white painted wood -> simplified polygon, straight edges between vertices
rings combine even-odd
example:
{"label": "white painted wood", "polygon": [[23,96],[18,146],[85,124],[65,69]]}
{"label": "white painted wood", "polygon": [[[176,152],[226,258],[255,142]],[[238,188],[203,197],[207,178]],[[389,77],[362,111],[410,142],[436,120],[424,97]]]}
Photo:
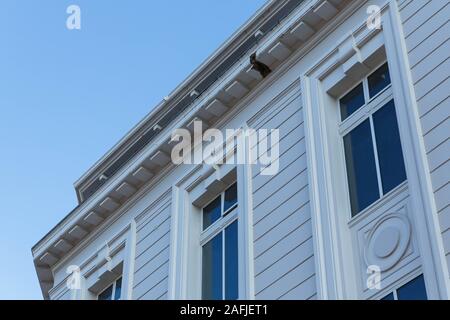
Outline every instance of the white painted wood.
{"label": "white painted wood", "polygon": [[245,94],[247,94],[249,90],[245,85],[238,81],[235,81],[229,85],[225,90],[226,93],[238,99],[242,98]]}
{"label": "white painted wood", "polygon": [[253,66],[250,66],[245,72],[249,77],[259,81],[259,80],[263,79],[263,78],[260,73],[253,68]]}
{"label": "white painted wood", "polygon": [[119,207],[119,203],[112,198],[110,197],[108,197],[104,199],[99,205],[101,208],[109,212],[111,212],[115,210]]}
{"label": "white painted wood", "polygon": [[304,42],[310,38],[314,33],[314,30],[305,22],[302,21],[299,23],[291,30],[291,34],[299,39]]}
{"label": "white painted wood", "polygon": [[96,212],[92,211],[86,215],[82,220],[89,224],[95,226],[99,225],[104,219],[98,214]]}
{"label": "white painted wood", "polygon": [[145,182],[152,178],[154,175],[154,174],[144,167],[139,167],[132,175],[134,178],[142,182]]}
{"label": "white painted wood", "polygon": [[122,195],[122,196],[129,197],[136,192],[137,189],[133,186],[130,184],[126,182],[123,182],[116,190],[116,192]]}
{"label": "white painted wood", "polygon": [[170,157],[165,153],[161,151],[157,151],[154,155],[150,157],[150,161],[162,167],[168,164],[170,160]]}
{"label": "white painted wood", "polygon": [[208,113],[209,112],[218,117],[222,116],[228,109],[220,100],[216,99],[215,99],[205,107],[205,109]]}
{"label": "white painted wood", "polygon": [[50,266],[54,264],[58,259],[52,253],[48,252],[45,252],[39,259],[39,261],[44,264],[50,265]]}
{"label": "white painted wood", "polygon": [[167,294],[168,287],[166,284],[165,290],[160,286],[156,286],[161,282],[167,283],[167,279],[169,274],[170,232],[170,209],[171,205],[170,196],[160,200],[161,203],[141,216],[137,224],[134,276],[133,299],[147,299],[152,296],[155,299],[164,294]]}
{"label": "white painted wood", "polygon": [[68,234],[72,237],[79,240],[84,238],[88,233],[85,229],[77,225],[70,230],[69,230]]}
{"label": "white painted wood", "polygon": [[[414,85],[414,91],[417,102],[418,112],[421,116],[421,122],[424,146],[432,178],[422,185],[428,186],[427,193],[431,189],[434,194],[434,198],[430,205],[435,206],[434,212],[442,211],[449,197],[445,193],[446,187],[441,187],[450,180],[450,173],[446,170],[436,171],[438,167],[444,166],[448,159],[448,153],[444,154],[448,148],[442,148],[448,141],[450,137],[449,124],[450,110],[448,100],[448,91],[450,87],[448,77],[448,63],[449,51],[441,48],[448,47],[449,38],[448,31],[448,16],[450,12],[450,4],[445,1],[430,1],[425,4],[415,3],[403,8],[400,13],[405,36],[405,45],[411,65],[411,80]],[[439,252],[442,247],[447,256],[450,252],[450,243],[446,241],[447,229],[442,222],[447,220],[447,212],[439,215],[442,238],[437,240],[435,259],[443,258]],[[447,273],[441,281],[447,287],[443,290],[449,297],[449,263],[441,262]],[[434,220],[431,225],[435,228],[440,225],[434,213],[429,213]],[[437,52],[441,52],[440,56]]]}
{"label": "white painted wood", "polygon": [[[100,191],[76,210],[80,220],[70,217],[35,248],[37,270],[44,292],[50,292],[50,298],[74,298],[63,290],[67,265],[80,265],[84,274],[91,274],[80,298],[95,299],[91,291],[93,275],[105,275],[122,264],[125,299],[197,299],[201,297],[201,257],[196,228],[201,224],[200,210],[191,203],[191,196],[200,194],[197,189],[211,186],[209,175],[204,177],[192,165],[150,171],[142,165],[147,159],[161,167],[168,164],[168,149],[160,148],[160,144],[167,142],[172,129],[186,126],[187,120],[197,117],[219,121],[213,127],[228,128],[279,128],[280,171],[274,176],[261,176],[259,166],[241,166],[237,168],[239,199],[239,295],[246,299],[312,299],[356,297],[351,285],[345,288],[341,285],[344,280],[356,281],[357,272],[338,265],[340,257],[348,257],[348,252],[337,245],[340,239],[331,226],[337,222],[331,218],[334,208],[327,203],[333,192],[324,185],[328,177],[317,173],[327,165],[330,153],[315,153],[326,131],[313,125],[313,120],[330,126],[306,104],[318,108],[323,102],[312,96],[321,88],[309,75],[299,82],[298,78],[320,62],[327,53],[364,22],[366,6],[350,1],[342,17],[336,17],[331,1],[312,1],[300,8],[272,33],[266,35],[258,45],[258,53],[270,63],[284,61],[281,65],[276,64],[271,77],[263,82],[257,72],[249,70],[247,60],[232,67],[217,86],[199,96],[194,92],[185,92],[199,98],[186,112],[186,117],[164,127],[155,126],[162,136],[137,156],[116,176],[110,177]],[[425,172],[423,194],[429,193],[430,203],[424,205],[423,213],[432,218],[420,219],[421,240],[415,245],[423,253],[426,249],[427,237],[438,244],[428,251],[432,253],[410,262],[412,267],[403,271],[408,277],[422,271],[422,263],[432,297],[445,297],[447,260],[450,218],[448,173],[448,126],[445,120],[448,101],[448,80],[446,55],[448,44],[445,16],[448,10],[445,4],[426,4],[405,0],[400,2],[401,17],[392,16],[392,21],[401,22],[382,27],[394,36],[386,40],[388,50],[392,50],[394,42],[402,46],[402,25],[405,30],[404,56],[390,53],[390,62],[396,59],[403,63],[394,70],[394,83],[400,87],[395,99],[406,99],[405,106],[417,107],[417,123],[424,133],[417,141],[406,147],[408,156],[417,159],[416,171]],[[296,52],[279,41],[288,33],[303,43]],[[69,255],[61,255],[66,244],[58,240],[68,235],[67,240],[77,240]],[[360,30],[355,43],[362,46],[365,41],[376,47],[370,36]],[[401,119],[402,139],[409,127],[414,128],[413,115],[410,120]],[[101,257],[102,266],[95,270],[96,256],[106,244],[110,251]],[[355,47],[350,58],[359,53],[364,60],[370,50]],[[413,144],[423,144],[423,155],[415,150]],[[417,182],[410,187],[414,196],[420,186]],[[140,189],[134,190],[125,181],[133,181]],[[409,60],[411,80],[401,78],[409,69]],[[385,5],[385,0],[371,0],[370,3]],[[338,64],[347,62],[347,54],[343,54]],[[97,213],[111,212],[105,220]],[[437,295],[435,281],[442,282]],[[391,0],[387,9],[395,8]],[[422,205],[413,199],[414,207]],[[302,21],[306,13],[309,22]],[[200,182],[208,180],[206,187]]]}
{"label": "white painted wood", "polygon": [[329,1],[324,0],[320,5],[315,8],[313,12],[319,16],[324,20],[329,21],[332,17],[336,15],[338,11],[333,5],[330,1]]}
{"label": "white painted wood", "polygon": [[68,242],[68,241],[64,239],[60,239],[59,241],[55,243],[54,248],[58,250],[59,251],[64,252],[64,253],[69,251],[72,247],[73,249],[73,245]]}
{"label": "white painted wood", "polygon": [[271,49],[269,49],[268,53],[274,57],[276,59],[280,61],[284,61],[291,53],[291,51],[286,45],[281,42],[277,42]]}
{"label": "white painted wood", "polygon": [[[306,161],[300,161],[304,152],[304,146],[301,142],[304,137],[304,132],[300,128],[303,121],[303,115],[299,93],[299,88],[298,84],[282,95],[280,103],[274,104],[258,117],[252,125],[258,128],[280,128],[280,170],[277,175],[269,177],[259,175],[259,166],[254,166],[253,171],[253,204],[255,272],[255,298],[260,299],[279,299],[298,287],[302,288],[304,279],[313,276],[315,272],[307,271],[300,266],[305,258],[314,256],[311,239],[312,231],[307,203],[309,198],[307,188]],[[297,265],[302,276],[294,279],[290,270],[296,270]],[[308,271],[315,264],[313,258],[309,264]],[[308,296],[316,293],[312,292]]]}
{"label": "white painted wood", "polygon": [[186,126],[189,131],[194,132],[194,123],[197,122],[201,122],[202,131],[203,131],[207,130],[209,126],[206,121],[205,121],[199,117],[194,117]]}

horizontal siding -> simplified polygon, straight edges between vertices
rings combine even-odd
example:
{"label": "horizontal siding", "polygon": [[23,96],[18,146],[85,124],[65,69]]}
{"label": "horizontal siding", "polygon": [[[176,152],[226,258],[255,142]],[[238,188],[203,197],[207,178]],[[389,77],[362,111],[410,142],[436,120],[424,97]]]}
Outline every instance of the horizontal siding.
{"label": "horizontal siding", "polygon": [[398,1],[402,19],[413,83],[415,89],[424,138],[425,148],[427,155],[434,194],[442,232],[447,259],[450,263],[450,183],[450,106],[449,102],[450,82],[449,78],[450,72],[450,40],[449,24],[450,8],[449,1],[442,0],[412,1]]}
{"label": "horizontal siding", "polygon": [[51,300],[72,300],[72,294],[71,290],[66,289],[64,292],[56,294],[55,296],[51,297]]}
{"label": "horizontal siding", "polygon": [[297,88],[285,94],[283,98],[264,112],[252,126],[253,128],[280,129],[279,154],[279,172],[272,176],[264,176],[260,174],[260,167],[254,165],[252,184],[253,188],[255,279],[255,294],[257,299],[308,299],[316,297],[314,256],[306,164],[303,118],[303,111],[301,107],[301,96]]}
{"label": "horizontal siding", "polygon": [[138,300],[141,299],[150,300],[163,299],[167,297],[169,265],[170,243],[170,217],[171,203],[169,198],[161,201],[140,219],[137,226],[136,254],[134,278],[133,298]]}

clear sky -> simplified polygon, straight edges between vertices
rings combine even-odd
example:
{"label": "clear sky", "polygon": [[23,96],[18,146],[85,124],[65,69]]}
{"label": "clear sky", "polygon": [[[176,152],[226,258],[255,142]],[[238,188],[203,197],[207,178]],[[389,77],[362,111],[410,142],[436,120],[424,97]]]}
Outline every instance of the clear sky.
{"label": "clear sky", "polygon": [[[0,0],[0,7],[0,264],[0,299],[42,299],[31,255],[31,247],[77,205],[73,184],[82,174],[184,79],[259,8],[264,4],[266,0],[166,0],[162,1],[146,0]],[[76,3],[81,9],[81,30],[66,29],[67,7]]]}

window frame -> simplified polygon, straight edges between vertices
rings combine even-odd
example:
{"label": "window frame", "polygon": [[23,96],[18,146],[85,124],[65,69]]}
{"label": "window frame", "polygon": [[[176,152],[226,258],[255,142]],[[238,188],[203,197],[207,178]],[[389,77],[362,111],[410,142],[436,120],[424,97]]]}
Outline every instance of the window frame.
{"label": "window frame", "polygon": [[405,277],[401,280],[396,282],[394,286],[392,286],[385,290],[384,289],[382,294],[376,295],[378,296],[373,298],[376,300],[385,301],[390,301],[388,300],[383,300],[383,299],[391,294],[393,295],[393,300],[389,300],[392,301],[415,301],[413,300],[399,300],[398,297],[398,291],[411,282],[422,276],[424,283],[425,289],[425,293],[427,296],[427,300],[430,300],[429,292],[423,271],[419,270],[411,273],[406,277]]}
{"label": "window frame", "polygon": [[[382,28],[369,30],[365,22],[366,13],[362,8],[358,13],[356,25],[337,25],[336,31],[325,40],[330,49],[324,53],[322,46],[311,53],[312,65],[308,64],[300,75],[305,123],[305,130],[309,175],[313,233],[316,251],[317,281],[318,299],[357,299],[370,296],[360,290],[361,279],[365,283],[366,275],[355,267],[359,265],[360,256],[350,248],[355,239],[347,230],[349,225],[345,212],[349,212],[347,205],[344,171],[341,159],[342,148],[338,136],[338,108],[326,108],[336,102],[337,97],[382,59],[388,61],[390,67],[391,79],[397,111],[397,117],[405,160],[406,174],[408,178],[407,187],[410,196],[409,214],[414,227],[420,225],[415,230],[419,242],[416,248],[421,256],[422,267],[430,299],[448,298],[448,282],[446,277],[445,258],[441,251],[442,238],[438,229],[434,228],[439,222],[434,212],[432,186],[422,142],[422,132],[417,112],[417,103],[407,57],[408,53],[400,31],[401,21],[396,1],[387,3],[383,8],[381,18]],[[360,275],[360,279],[345,277],[349,272]]]}
{"label": "window frame", "polygon": [[[378,199],[363,209],[358,212],[353,214],[351,207],[350,189],[348,181],[348,170],[346,165],[343,166],[344,174],[346,179],[345,184],[346,196],[350,210],[347,213],[348,224],[352,224],[352,222],[362,216],[372,208],[385,200],[390,194],[394,193],[406,183],[407,179],[388,192],[384,193],[383,186],[382,174],[380,166],[374,121],[374,114],[387,105],[390,101],[394,101],[395,110],[398,122],[397,109],[392,84],[392,77],[390,83],[373,97],[371,98],[369,92],[369,83],[368,78],[387,63],[386,59],[376,67],[365,77],[336,99],[339,109],[341,99],[362,83],[364,95],[365,104],[344,120],[342,120],[340,109],[339,116],[340,121],[338,125],[338,130],[342,160],[346,161],[344,141],[345,136],[349,134],[356,128],[367,120],[369,120],[372,143],[376,170],[378,189]],[[401,140],[403,159],[404,161],[405,155],[403,149],[403,144]],[[405,172],[406,170],[406,165],[404,162]]]}
{"label": "window frame", "polygon": [[[123,287],[123,276],[121,275],[116,279],[109,285],[99,293],[97,295],[97,300],[100,301],[117,301],[122,299]],[[111,295],[111,299],[105,300],[107,299],[103,299],[101,300],[99,299],[100,295],[101,295],[110,288],[111,286],[112,288]],[[120,292],[119,298],[116,300],[115,298],[117,286],[117,284],[119,280],[121,281]]]}
{"label": "window frame", "polygon": [[[226,281],[225,274],[226,270],[225,269],[226,263],[225,236],[226,228],[236,222],[238,223],[238,231],[239,229],[238,209],[239,205],[239,198],[238,194],[236,203],[226,210],[224,210],[224,206],[225,192],[236,184],[237,188],[237,182],[232,183],[223,191],[211,201],[206,204],[200,211],[201,215],[201,229],[199,241],[200,255],[200,259],[203,260],[203,247],[217,235],[221,234],[222,252],[222,300],[226,299],[225,298],[226,289],[225,285]],[[203,229],[203,209],[215,200],[220,196],[221,200],[221,217],[204,230]],[[201,270],[201,274],[200,281],[201,281],[200,288],[202,288],[203,280],[203,270]],[[237,253],[238,258],[239,260],[239,251]],[[239,245],[239,238],[238,240],[238,247]]]}

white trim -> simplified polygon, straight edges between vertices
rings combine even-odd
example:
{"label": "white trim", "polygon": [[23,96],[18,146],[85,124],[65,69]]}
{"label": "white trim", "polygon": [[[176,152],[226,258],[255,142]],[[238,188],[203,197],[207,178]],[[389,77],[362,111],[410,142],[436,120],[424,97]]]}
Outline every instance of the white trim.
{"label": "white trim", "polygon": [[429,167],[424,145],[422,130],[419,120],[418,110],[403,30],[396,0],[389,0],[389,19],[386,19],[384,27],[388,61],[391,68],[391,80],[400,90],[394,90],[394,98],[398,107],[403,112],[398,112],[398,119],[401,138],[405,138],[409,135],[411,139],[402,139],[405,155],[405,162],[411,194],[419,195],[412,198],[416,223],[427,228],[417,228],[417,232],[423,265],[425,282],[431,299],[450,299],[450,282],[443,243],[430,176],[428,172]]}
{"label": "white trim", "polygon": [[[338,231],[342,223],[336,217],[336,201],[332,181],[333,172],[330,163],[330,143],[327,136],[329,123],[324,113],[324,91],[336,90],[341,84],[334,71],[345,63],[338,46],[323,58],[302,77],[302,92],[305,116],[305,133],[307,148],[312,218],[317,276],[317,293],[319,299],[346,299],[356,297],[355,282],[344,275],[352,273],[347,268],[353,264],[354,256],[342,242],[348,243],[347,234]],[[426,169],[428,168],[425,155],[417,110],[403,35],[395,0],[390,0],[383,6],[383,33],[385,50],[390,69],[393,94],[396,105],[397,115],[412,203],[412,212],[414,223],[426,228],[416,228],[418,242],[429,298],[434,299],[440,298],[449,299],[449,280],[446,267],[442,240],[440,236],[430,179]],[[365,23],[349,34],[354,38],[367,33]],[[360,60],[357,52],[368,42],[360,43],[353,39],[355,53]],[[370,32],[370,39],[374,39],[382,30]],[[323,86],[322,80],[330,76],[334,77]],[[363,63],[353,59],[350,63]]]}
{"label": "white trim", "polygon": [[[254,242],[253,238],[254,234],[253,225],[253,202],[252,179],[252,165],[238,165],[237,170],[238,196],[239,207],[238,205],[238,217],[239,221],[238,225],[239,267],[239,295],[240,299],[249,300],[255,300],[255,288],[254,257]],[[249,159],[249,144],[250,142],[247,136],[245,139],[245,159]],[[248,129],[247,125],[245,125],[244,130]]]}
{"label": "white trim", "polygon": [[[330,300],[337,299],[343,296],[343,291],[341,275],[340,260],[336,230],[331,226],[336,225],[336,221],[331,213],[333,212],[333,202],[332,191],[327,188],[328,184],[321,182],[330,180],[328,173],[330,170],[328,163],[325,159],[329,159],[328,148],[326,145],[324,122],[325,123],[322,113],[321,102],[318,98],[320,89],[318,80],[307,76],[303,76],[301,82],[302,87],[303,107],[305,114],[304,122],[309,186],[310,191],[311,215],[313,230],[313,239],[315,251],[315,255],[317,295],[319,300]],[[314,124],[320,124],[315,127]],[[312,106],[316,107],[314,110]]]}
{"label": "white trim", "polygon": [[[216,175],[218,179],[222,178],[216,171],[212,171],[203,166],[198,166],[183,177],[173,186],[172,191],[173,200],[172,205],[171,243],[168,298],[177,300],[201,298],[201,281],[197,278],[201,277],[201,269],[199,265],[201,261],[201,243],[208,240],[217,228],[208,228],[203,232],[201,222],[201,210],[195,209],[190,196],[191,192],[197,188],[204,188],[204,182],[212,183],[214,179],[210,179],[211,175]],[[239,299],[254,299],[253,239],[252,201],[251,186],[251,165],[236,165],[230,172],[229,168],[224,168],[224,174],[228,175],[235,169],[238,192],[238,205],[231,213],[222,218],[219,224],[230,224],[237,219],[238,223]],[[233,185],[227,182],[228,187]],[[245,138],[246,144],[250,143]],[[191,269],[197,267],[196,271]],[[205,171],[210,173],[205,175]]]}
{"label": "white trim", "polygon": [[136,239],[136,221],[133,219],[130,224],[129,229],[128,235],[125,246],[125,256],[123,264],[122,285],[121,300],[132,300],[133,285],[135,265]]}
{"label": "white trim", "polygon": [[199,239],[200,246],[202,246],[208,242],[221,232],[236,220],[238,220],[238,210],[236,210],[225,216],[223,216],[206,229],[203,231],[201,231],[200,240]]}

